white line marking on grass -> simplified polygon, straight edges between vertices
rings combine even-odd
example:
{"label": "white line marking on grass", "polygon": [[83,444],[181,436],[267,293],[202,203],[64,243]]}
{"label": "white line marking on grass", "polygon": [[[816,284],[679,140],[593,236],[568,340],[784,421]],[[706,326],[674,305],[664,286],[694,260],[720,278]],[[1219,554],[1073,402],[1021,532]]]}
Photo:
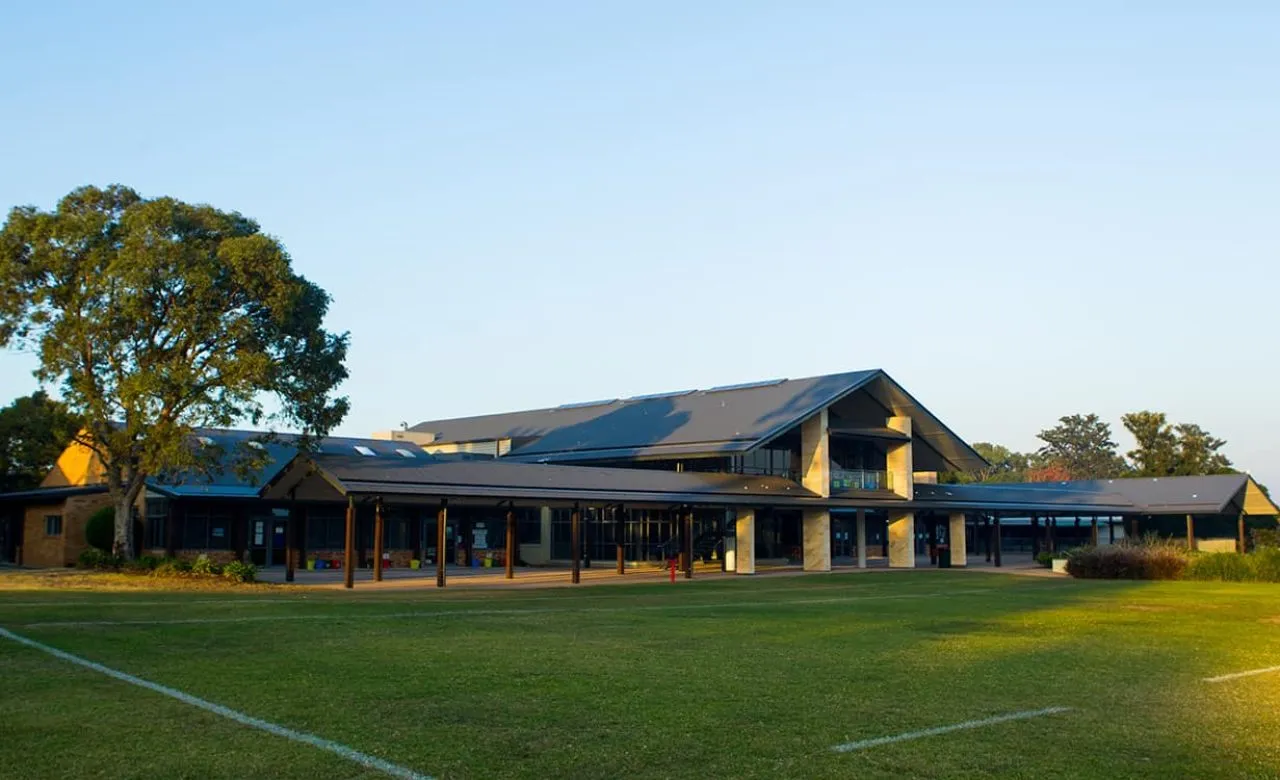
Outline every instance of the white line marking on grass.
{"label": "white line marking on grass", "polygon": [[1025,720],[1071,711],[1070,707],[1050,707],[1042,709],[1018,712],[965,722],[953,725],[939,727],[889,736],[841,744],[833,747],[833,751],[842,753],[858,751],[877,746],[929,737],[958,731],[983,727],[1013,721]]}
{"label": "white line marking on grass", "polygon": [[185,693],[102,665],[43,644],[0,628],[0,636],[115,679],[135,685],[265,732],[324,750],[366,767],[403,780],[432,780],[428,776],[315,735],[297,731],[259,719]]}
{"label": "white line marking on grass", "polygon": [[1280,666],[1269,667],[1230,674],[1214,677],[1204,678],[1202,682],[1211,683],[1218,683],[1246,677],[1259,675],[1276,672],[1280,672]]}
{"label": "white line marking on grass", "polygon": [[233,624],[259,622],[373,620],[420,618],[451,618],[540,615],[569,613],[580,614],[628,613],[646,611],[683,611],[717,609],[754,608],[842,603],[863,601],[933,599],[987,593],[990,589],[970,589],[918,594],[894,594],[745,602],[737,601],[691,604],[648,604],[623,607],[577,607],[524,609],[518,608],[468,610],[464,609],[377,613],[335,613],[267,615],[228,617],[85,621],[47,621],[24,623],[23,628],[83,628],[92,627]]}

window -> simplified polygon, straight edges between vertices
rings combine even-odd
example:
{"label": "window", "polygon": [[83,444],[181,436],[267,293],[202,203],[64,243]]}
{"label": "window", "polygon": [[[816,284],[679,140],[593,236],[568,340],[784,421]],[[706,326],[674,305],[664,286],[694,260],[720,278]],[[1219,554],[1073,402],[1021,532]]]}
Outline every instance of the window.
{"label": "window", "polygon": [[517,510],[517,536],[520,544],[537,545],[542,544],[542,533],[541,512],[537,509],[529,509],[527,510]]}
{"label": "window", "polygon": [[202,550],[231,549],[230,518],[226,513],[201,507],[194,507],[187,510],[182,529],[181,539],[183,549]]}
{"label": "window", "polygon": [[345,545],[345,516],[340,513],[326,513],[314,510],[309,513],[306,523],[307,527],[306,544],[308,550],[336,550],[343,549]]}
{"label": "window", "polygon": [[370,457],[376,456],[376,452],[372,449],[366,446],[360,445],[355,445],[354,448],[356,452],[363,456]]}
{"label": "window", "polygon": [[405,458],[412,459],[416,457],[412,451],[403,448],[399,448],[395,450],[399,455]]}
{"label": "window", "polygon": [[167,530],[169,503],[167,499],[158,497],[148,494],[146,501],[146,509],[147,513],[144,544],[148,548],[167,548]]}
{"label": "window", "polygon": [[45,532],[46,536],[54,537],[62,535],[62,515],[45,515]]}

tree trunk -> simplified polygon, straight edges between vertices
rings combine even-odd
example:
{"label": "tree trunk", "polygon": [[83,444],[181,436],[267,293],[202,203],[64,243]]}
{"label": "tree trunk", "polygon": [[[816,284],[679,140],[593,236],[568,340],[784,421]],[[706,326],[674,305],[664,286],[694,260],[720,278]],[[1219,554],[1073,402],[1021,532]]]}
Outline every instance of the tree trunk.
{"label": "tree trunk", "polygon": [[118,498],[115,504],[115,532],[113,544],[113,554],[127,560],[133,559],[133,536],[132,503],[126,495]]}

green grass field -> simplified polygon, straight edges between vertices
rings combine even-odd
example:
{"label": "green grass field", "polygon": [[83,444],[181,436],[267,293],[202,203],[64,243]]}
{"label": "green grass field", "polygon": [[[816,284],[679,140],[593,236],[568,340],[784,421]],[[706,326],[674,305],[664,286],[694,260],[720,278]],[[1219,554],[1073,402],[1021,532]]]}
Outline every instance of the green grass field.
{"label": "green grass field", "polygon": [[[1280,585],[1069,581],[952,570],[704,581],[517,591],[322,591],[184,592],[0,591],[0,627],[40,643],[288,728],[322,737],[434,778],[559,777],[1280,778],[1280,672],[1209,684],[1203,678],[1280,665]],[[0,775],[7,777],[373,778],[386,776],[326,751],[267,733],[0,637]],[[1047,707],[1069,707],[1067,712],[838,753],[835,745]]]}

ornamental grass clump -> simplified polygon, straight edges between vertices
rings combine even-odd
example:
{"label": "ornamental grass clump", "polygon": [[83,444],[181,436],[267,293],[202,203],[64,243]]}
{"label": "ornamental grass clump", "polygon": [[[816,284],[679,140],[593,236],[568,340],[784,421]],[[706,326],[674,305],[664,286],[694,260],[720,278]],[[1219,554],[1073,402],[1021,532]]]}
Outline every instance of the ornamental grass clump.
{"label": "ornamental grass clump", "polygon": [[1179,579],[1188,564],[1189,556],[1185,548],[1170,541],[1148,536],[1133,542],[1125,541],[1114,545],[1082,547],[1069,551],[1067,572],[1074,577],[1096,579]]}

